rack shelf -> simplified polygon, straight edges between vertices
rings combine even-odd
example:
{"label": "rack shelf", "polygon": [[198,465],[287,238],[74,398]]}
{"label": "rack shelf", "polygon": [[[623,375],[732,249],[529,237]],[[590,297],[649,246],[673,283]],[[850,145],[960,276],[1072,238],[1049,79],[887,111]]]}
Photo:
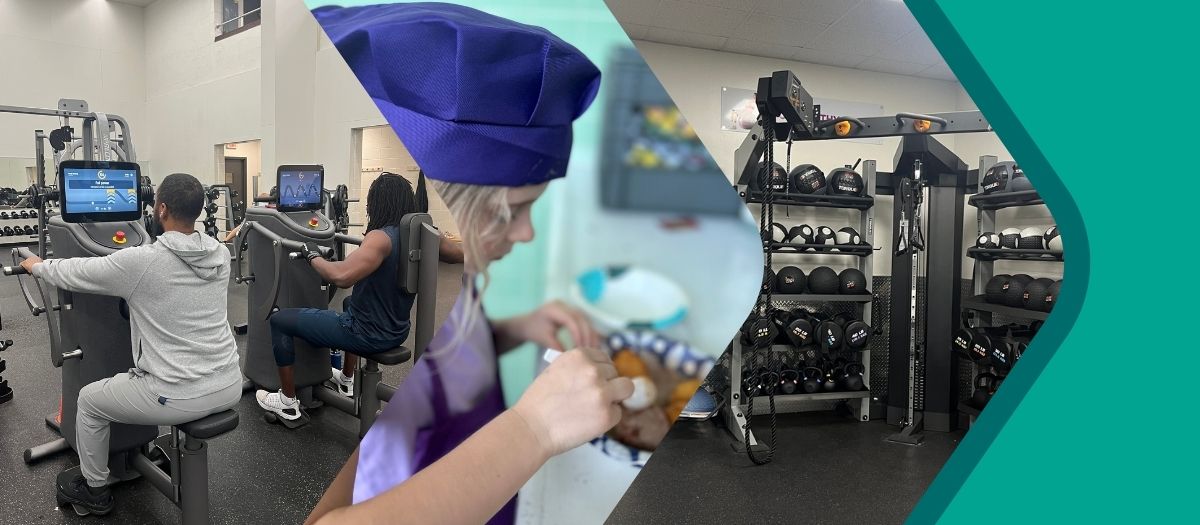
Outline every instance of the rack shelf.
{"label": "rack shelf", "polygon": [[866,257],[872,253],[873,249],[870,245],[864,244],[853,245],[833,244],[799,243],[779,243],[773,242],[769,245],[769,249],[774,253],[789,254],[799,253],[817,255],[850,255],[862,257]]}
{"label": "rack shelf", "polygon": [[[872,208],[874,203],[874,198],[870,196],[865,197],[846,195],[837,195],[819,194],[815,195],[787,193],[778,193],[773,195],[773,201],[775,205],[821,207],[866,210]],[[764,193],[746,189],[740,193],[745,202],[752,204],[762,204]]]}
{"label": "rack shelf", "polygon": [[1063,257],[1061,253],[1055,253],[1048,250],[1040,249],[1020,249],[998,248],[981,248],[973,247],[968,249],[967,256],[983,261],[1008,260],[1028,260],[1051,261],[1062,261]]}
{"label": "rack shelf", "polygon": [[974,296],[963,300],[962,307],[968,309],[984,312],[988,312],[1005,316],[1033,320],[1046,320],[1050,312],[1031,310],[987,302],[983,296]]}
{"label": "rack shelf", "polygon": [[[823,392],[808,394],[781,394],[775,395],[776,402],[799,401],[823,401],[849,399],[860,399],[870,397],[870,388],[858,391],[843,391]],[[762,395],[758,396],[754,396],[756,400],[756,409],[765,405],[758,403],[767,401],[767,396]]]}
{"label": "rack shelf", "polygon": [[771,294],[771,298],[772,302],[805,302],[809,303],[820,302],[846,302],[869,303],[873,301],[874,296],[869,292],[861,294],[781,294],[775,293]]}
{"label": "rack shelf", "polygon": [[990,194],[980,194],[972,195],[968,200],[968,204],[982,210],[995,210],[1012,207],[1040,205],[1044,204],[1044,202],[1036,190],[1025,190],[1025,191],[994,193]]}

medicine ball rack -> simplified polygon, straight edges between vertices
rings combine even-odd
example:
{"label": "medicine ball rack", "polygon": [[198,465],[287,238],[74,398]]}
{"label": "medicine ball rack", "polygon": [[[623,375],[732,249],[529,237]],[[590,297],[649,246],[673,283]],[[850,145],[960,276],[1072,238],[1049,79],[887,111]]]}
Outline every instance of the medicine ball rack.
{"label": "medicine ball rack", "polygon": [[[977,326],[994,326],[994,315],[1015,319],[1023,319],[1031,322],[1046,320],[1050,312],[1032,310],[987,302],[985,298],[986,284],[995,274],[994,263],[998,260],[1015,260],[1057,262],[1063,261],[1063,255],[1046,250],[997,248],[993,249],[973,248],[967,249],[967,256],[975,259],[977,263],[972,282],[972,296],[962,300],[962,309],[978,312],[974,319]],[[976,208],[977,237],[985,232],[996,231],[997,211],[1009,208],[1046,205],[1036,190],[1000,193],[983,194],[982,187],[968,199],[968,204]],[[968,425],[972,424],[981,411],[965,401],[959,401],[957,409],[968,416]],[[979,173],[984,173],[998,162],[996,156],[986,155],[979,158]],[[971,362],[971,377],[981,372],[977,363]]]}
{"label": "medicine ball rack", "polygon": [[[771,200],[773,204],[764,204],[764,195],[745,186],[738,186],[739,194],[747,204],[848,209],[859,211],[856,227],[865,242],[873,239],[876,161],[867,160],[862,162],[862,174],[867,196],[835,195],[775,194]],[[863,368],[863,390],[823,392],[807,394],[775,394],[776,413],[792,413],[826,407],[826,401],[845,401],[858,421],[870,420],[870,397],[871,352],[869,345],[858,351]],[[751,448],[759,445],[753,433],[740,431],[746,422],[744,414],[747,406],[740,394],[745,354],[739,337],[735,337],[731,344],[729,367],[729,389],[723,413],[730,433],[738,439],[733,448],[742,449],[748,437]],[[854,245],[764,242],[764,252],[798,255],[837,255],[854,257],[857,261],[856,268],[864,274],[867,283],[872,283],[874,250],[870,243]],[[862,294],[770,294],[771,306],[784,305],[845,303],[853,306],[857,318],[872,326],[871,304],[875,297],[870,291]],[[793,352],[798,350],[790,345],[771,345],[770,352]],[[756,127],[752,134],[761,133],[761,128]],[[760,412],[765,403],[757,403]],[[816,251],[803,251],[810,248]]]}

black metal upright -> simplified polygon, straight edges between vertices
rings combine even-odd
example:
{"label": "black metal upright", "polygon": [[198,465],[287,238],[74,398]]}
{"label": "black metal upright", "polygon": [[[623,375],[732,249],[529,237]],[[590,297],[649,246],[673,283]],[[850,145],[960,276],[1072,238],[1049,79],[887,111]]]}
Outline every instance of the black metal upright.
{"label": "black metal upright", "polygon": [[[900,179],[913,177],[914,160],[920,160],[923,184],[928,185],[925,252],[921,255],[925,271],[923,305],[923,312],[918,314],[925,334],[910,334],[909,322],[911,277],[908,271],[911,261],[909,254],[893,254],[889,364],[888,421],[898,425],[907,409],[910,367],[908,343],[913,336],[923,343],[918,350],[924,373],[917,376],[923,379],[917,408],[924,413],[924,429],[935,431],[952,431],[956,424],[957,387],[956,374],[950,350],[954,328],[959,325],[962,264],[962,240],[964,199],[969,182],[969,173],[966,163],[933,137],[926,135],[905,135],[897,152],[893,180],[897,186]],[[893,211],[893,224],[898,228],[903,202],[897,197]]]}

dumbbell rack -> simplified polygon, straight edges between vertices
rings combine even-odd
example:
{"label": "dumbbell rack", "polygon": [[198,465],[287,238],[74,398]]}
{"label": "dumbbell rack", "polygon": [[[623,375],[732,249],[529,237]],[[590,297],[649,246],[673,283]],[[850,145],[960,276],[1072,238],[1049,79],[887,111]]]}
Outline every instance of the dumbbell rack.
{"label": "dumbbell rack", "polygon": [[[868,285],[873,287],[873,254],[874,198],[876,175],[876,160],[864,160],[861,171],[867,196],[778,194],[773,197],[773,206],[799,206],[850,209],[859,211],[858,230],[867,246],[855,245],[819,245],[788,243],[769,243],[763,249],[782,254],[834,255],[855,257]],[[859,351],[863,368],[864,389],[860,391],[838,391],[807,394],[778,394],[774,395],[777,414],[800,412],[827,405],[818,402],[860,400],[849,405],[858,421],[868,421],[870,417],[871,353],[867,345]],[[751,446],[757,444],[753,433],[744,434],[740,431],[746,423],[745,413],[747,405],[741,395],[742,373],[744,358],[740,337],[734,336],[731,346],[729,365],[729,390],[722,410],[727,426],[743,447],[748,434]],[[871,313],[874,296],[873,292],[861,294],[771,294],[771,304],[832,303],[846,303],[858,308],[859,318],[873,327]],[[739,194],[747,204],[763,205],[763,196],[743,186],[738,186]],[[771,345],[770,352],[788,352],[794,349],[789,345]],[[760,411],[768,405],[764,401],[755,403],[756,411]],[[805,248],[815,248],[819,251],[801,251]]]}
{"label": "dumbbell rack", "polygon": [[[993,326],[993,315],[1031,321],[1044,321],[1050,313],[986,302],[985,298],[986,284],[995,275],[994,264],[997,260],[1013,260],[1059,262],[1063,260],[1062,254],[1056,254],[1046,250],[996,248],[985,249],[972,247],[967,250],[967,255],[977,261],[972,284],[972,296],[961,301],[963,309],[977,311],[976,326]],[[1035,190],[1004,193],[984,194],[981,189],[968,199],[968,204],[977,209],[977,239],[983,232],[997,232],[997,212],[1002,209],[1018,207],[1044,205],[1044,201]],[[973,424],[980,411],[965,402],[959,402],[958,411],[969,415],[969,423]],[[997,163],[997,156],[980,156],[979,173],[983,174]],[[971,377],[980,372],[978,363],[971,362]]]}
{"label": "dumbbell rack", "polygon": [[[6,227],[21,228],[23,233],[12,235],[0,235],[0,246],[7,245],[24,245],[35,244],[39,241],[37,233],[24,233],[24,227],[37,228],[39,223],[38,218],[33,216],[22,218],[18,216],[22,212],[28,214],[38,210],[25,206],[12,207],[8,206],[0,206],[0,232]],[[50,208],[48,212],[50,216],[56,215],[58,211],[54,208]],[[47,211],[40,211],[37,213],[47,213]],[[3,215],[8,215],[7,219]]]}
{"label": "dumbbell rack", "polygon": [[[237,192],[227,185],[219,184],[205,187],[206,202],[204,219],[195,221],[204,225],[205,233],[218,239],[223,239],[224,235],[218,235],[222,233],[226,233],[236,226],[236,212],[240,210],[241,202],[236,199]],[[223,210],[222,216],[217,216],[213,208]],[[217,228],[217,221],[223,222],[223,227]]]}

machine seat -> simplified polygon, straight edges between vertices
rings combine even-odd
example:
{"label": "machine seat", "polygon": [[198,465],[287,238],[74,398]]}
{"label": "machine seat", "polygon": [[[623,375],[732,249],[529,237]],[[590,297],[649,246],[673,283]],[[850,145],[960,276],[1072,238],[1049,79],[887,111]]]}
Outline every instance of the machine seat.
{"label": "machine seat", "polygon": [[197,420],[177,425],[174,426],[189,436],[199,439],[208,439],[223,434],[236,428],[239,422],[239,415],[235,410],[231,409],[225,411],[216,413]]}
{"label": "machine seat", "polygon": [[382,352],[365,355],[361,355],[357,353],[346,351],[362,358],[384,365],[395,365],[400,364],[409,360],[411,356],[411,351],[403,345],[396,348]]}

